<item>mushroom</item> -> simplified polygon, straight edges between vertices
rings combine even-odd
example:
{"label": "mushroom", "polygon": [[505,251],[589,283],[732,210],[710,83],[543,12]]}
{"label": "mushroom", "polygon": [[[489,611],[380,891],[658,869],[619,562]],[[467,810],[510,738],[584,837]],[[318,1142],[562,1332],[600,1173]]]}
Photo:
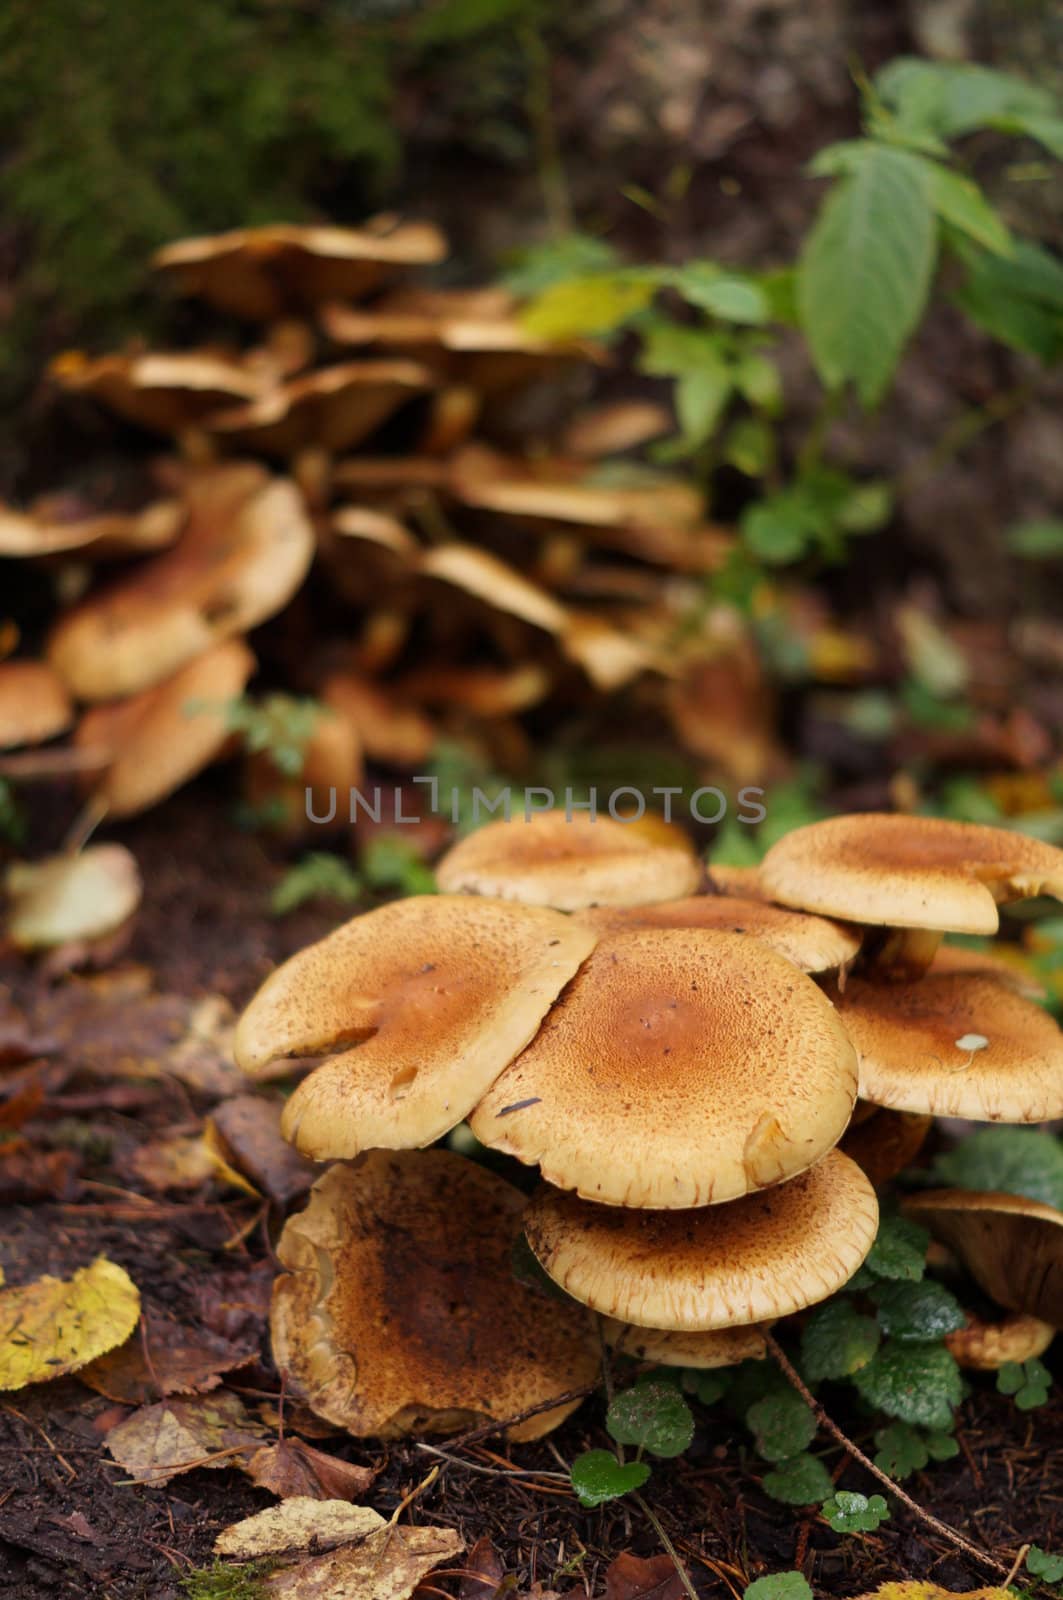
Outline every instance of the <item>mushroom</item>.
{"label": "mushroom", "polygon": [[43,743],[66,730],[74,718],[73,708],[64,683],[46,662],[19,659],[0,663],[0,751]]}
{"label": "mushroom", "polygon": [[1028,1314],[1058,1328],[1063,1327],[1063,1212],[1045,1203],[1012,1194],[941,1189],[914,1195],[904,1201],[904,1212],[929,1229],[933,1237],[948,1247],[992,1301],[1010,1311]]}
{"label": "mushroom", "polygon": [[[318,1414],[356,1436],[396,1437],[416,1433],[446,1433],[519,1414],[560,1394],[594,1383],[598,1362],[590,1321],[576,1304],[542,1296],[512,1275],[510,1254],[520,1233],[524,1196],[490,1170],[443,1149],[420,1152],[370,1152],[353,1164],[336,1164],[314,1185],[307,1208],[287,1222],[276,1249],[285,1272],[274,1285],[271,1323],[274,1359],[296,1395]],[[539,1439],[563,1421],[580,1402],[576,1398],[508,1428],[513,1440]]]}
{"label": "mushroom", "polygon": [[991,977],[1029,999],[1042,1001],[1045,997],[1045,988],[1034,979],[1021,948],[1014,946],[1002,946],[995,950],[971,949],[943,943],[936,951],[929,969],[932,974],[967,974]]}
{"label": "mushroom", "polygon": [[711,862],[707,870],[707,876],[709,892],[742,899],[763,901],[771,903],[772,898],[761,881],[758,867],[730,865],[725,863]]}
{"label": "mushroom", "polygon": [[1037,1317],[1023,1313],[1014,1313],[994,1323],[968,1312],[965,1327],[945,1334],[944,1342],[960,1366],[970,1370],[991,1371],[1010,1363],[1022,1364],[1043,1354],[1055,1337],[1056,1328]]}
{"label": "mushroom", "polygon": [[525,1236],[544,1269],[569,1295],[605,1315],[640,1326],[691,1333],[748,1326],[801,1310],[833,1294],[853,1276],[874,1243],[879,1211],[873,1188],[856,1164],[835,1150],[804,1174],[783,1185],[721,1205],[689,1211],[643,1211],[602,1206],[546,1186],[534,1196],[525,1215]]}
{"label": "mushroom", "polygon": [[51,363],[50,375],[67,393],[86,394],[128,422],[161,435],[181,435],[221,408],[253,399],[262,389],[262,378],[238,361],[203,352],[110,354],[94,359],[77,350],[62,354]]}
{"label": "mushroom", "polygon": [[860,1093],[862,1098],[897,1111],[1011,1123],[1034,1123],[1063,1115],[1063,1032],[1045,1009],[994,978],[974,973],[930,973],[915,982],[884,984],[849,977],[844,988],[831,991],[843,1024],[860,1057]]}
{"label": "mushroom", "polygon": [[736,1365],[744,1361],[764,1359],[767,1353],[764,1335],[766,1327],[760,1324],[702,1332],[668,1330],[640,1327],[603,1316],[601,1323],[603,1337],[615,1353],[658,1365],[697,1369],[707,1369]]}
{"label": "mushroom", "polygon": [[862,1106],[867,1114],[853,1118],[840,1143],[840,1149],[859,1165],[876,1188],[881,1188],[893,1177],[907,1167],[922,1148],[933,1122],[932,1116],[891,1110],[858,1102],[858,1111]]}
{"label": "mushroom", "polygon": [[135,510],[98,508],[87,504],[79,495],[59,493],[40,498],[23,512],[0,504],[0,557],[42,558],[75,550],[88,552],[88,558],[119,556],[164,548],[175,542],[185,519],[185,510],[177,499],[151,499]]}
{"label": "mushroom", "polygon": [[662,823],[659,830],[649,831],[646,819],[624,823],[604,817],[555,809],[517,819],[488,823],[448,850],[436,868],[440,888],[574,911],[597,905],[641,905],[690,894],[697,885],[700,867],[690,843],[678,829]]}
{"label": "mushroom", "polygon": [[352,730],[369,759],[402,768],[415,769],[431,757],[437,738],[433,725],[416,706],[406,702],[397,693],[358,674],[350,672],[335,672],[324,682],[321,698]]}
{"label": "mushroom", "polygon": [[750,935],[777,951],[806,972],[817,973],[837,968],[851,961],[860,949],[861,930],[849,925],[771,905],[767,902],[724,895],[706,894],[635,907],[597,907],[577,914],[601,934],[640,928],[699,928]]}
{"label": "mushroom", "polygon": [[673,426],[672,416],[668,408],[654,401],[629,399],[601,404],[577,413],[567,425],[561,445],[566,454],[592,460],[630,450],[670,432]]}
{"label": "mushroom", "polygon": [[318,1160],[352,1156],[370,1147],[403,1148],[428,1145],[465,1119],[499,1074],[534,1036],[546,1011],[594,945],[594,934],[553,911],[449,895],[428,895],[395,902],[352,919],[323,940],[296,954],[266,981],[240,1019],[234,1047],[238,1065],[258,1077],[279,1057],[339,1051],[302,1082],[286,1105],[282,1130],[303,1152]]}
{"label": "mushroom", "polygon": [[27,951],[99,941],[119,930],[137,910],[142,894],[142,883],[136,861],[128,850],[117,844],[93,845],[76,854],[57,855],[35,862],[13,862],[4,876],[4,887],[11,903],[6,924],[7,935],[16,948]]}
{"label": "mushroom", "polygon": [[651,929],[606,935],[558,999],[531,1044],[493,1084],[468,1120],[480,1142],[541,1168],[547,1181],[608,1205],[671,1209],[719,1204],[795,1176],[821,1159],[842,1137],[856,1096],[856,1056],[833,1008],[815,984],[785,958],[759,941],[732,933]]}
{"label": "mushroom", "polygon": [[320,369],[294,378],[258,396],[246,404],[228,410],[217,410],[202,422],[206,432],[220,442],[273,456],[289,457],[310,446],[334,453],[359,443],[384,423],[404,402],[432,386],[430,371],[410,361],[387,361],[352,363]]}

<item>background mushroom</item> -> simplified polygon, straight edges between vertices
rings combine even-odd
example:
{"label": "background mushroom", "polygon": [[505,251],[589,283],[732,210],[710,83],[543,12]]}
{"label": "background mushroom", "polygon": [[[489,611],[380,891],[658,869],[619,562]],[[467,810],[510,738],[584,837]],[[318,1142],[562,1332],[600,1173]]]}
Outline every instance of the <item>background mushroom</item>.
{"label": "background mushroom", "polygon": [[1028,1314],[1057,1328],[1063,1327],[1063,1213],[1044,1203],[1012,1194],[958,1190],[936,1190],[908,1197],[904,1203],[905,1212],[923,1225],[956,1256],[985,1293],[997,1304],[1011,1311]]}

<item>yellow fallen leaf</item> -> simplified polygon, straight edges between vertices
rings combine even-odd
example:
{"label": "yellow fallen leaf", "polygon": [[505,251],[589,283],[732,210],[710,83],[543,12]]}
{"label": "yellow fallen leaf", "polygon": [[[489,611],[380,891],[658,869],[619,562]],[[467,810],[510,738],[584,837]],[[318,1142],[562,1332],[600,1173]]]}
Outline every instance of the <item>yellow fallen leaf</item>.
{"label": "yellow fallen leaf", "polygon": [[140,1312],[140,1297],[135,1284],[121,1267],[102,1256],[68,1280],[46,1276],[26,1286],[0,1290],[0,1390],[10,1390],[68,1374],[124,1342],[136,1327]]}
{"label": "yellow fallen leaf", "polygon": [[151,1486],[161,1486],[178,1474],[198,1467],[223,1468],[239,1464],[239,1458],[257,1448],[268,1431],[248,1413],[236,1395],[223,1392],[189,1399],[175,1399],[143,1407],[108,1432],[105,1443],[113,1458],[129,1471],[134,1481]]}
{"label": "yellow fallen leaf", "polygon": [[276,1572],[264,1581],[263,1592],[270,1600],[408,1600],[431,1569],[457,1556],[464,1548],[463,1538],[453,1529],[387,1526],[355,1544],[350,1544]]}
{"label": "yellow fallen leaf", "polygon": [[149,1141],[136,1149],[130,1158],[130,1165],[140,1179],[154,1189],[196,1189],[216,1173],[217,1163],[215,1156],[207,1147],[202,1136],[175,1135],[165,1138]]}
{"label": "yellow fallen leaf", "polygon": [[962,1592],[950,1591],[931,1582],[905,1581],[886,1582],[874,1591],[854,1598],[857,1600],[1012,1600],[1012,1592],[1006,1588],[990,1587]]}
{"label": "yellow fallen leaf", "polygon": [[384,1517],[370,1508],[339,1500],[322,1500],[296,1495],[224,1529],[216,1539],[214,1549],[217,1554],[245,1560],[281,1553],[315,1549],[318,1553],[360,1540],[387,1527]]}

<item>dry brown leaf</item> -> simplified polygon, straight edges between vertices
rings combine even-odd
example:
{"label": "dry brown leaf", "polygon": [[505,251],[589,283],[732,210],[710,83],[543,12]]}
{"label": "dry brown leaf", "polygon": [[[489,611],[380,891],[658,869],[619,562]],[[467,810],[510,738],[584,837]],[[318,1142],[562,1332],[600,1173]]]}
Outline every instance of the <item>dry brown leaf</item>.
{"label": "dry brown leaf", "polygon": [[494,1600],[505,1577],[504,1566],[489,1537],[483,1535],[475,1544],[464,1562],[465,1572],[460,1584],[459,1600]]}
{"label": "dry brown leaf", "polygon": [[342,1500],[325,1500],[309,1497],[293,1497],[225,1528],[215,1541],[216,1554],[244,1560],[299,1551],[325,1551],[363,1539],[387,1527],[385,1519],[369,1507],[352,1505]]}
{"label": "dry brown leaf", "polygon": [[142,1406],[169,1395],[202,1393],[219,1386],[223,1374],[248,1363],[258,1354],[258,1340],[230,1341],[205,1329],[186,1327],[155,1309],[148,1311],[138,1336],[130,1340],[121,1348],[97,1359],[79,1373],[83,1382],[111,1399],[128,1405]]}
{"label": "dry brown leaf", "polygon": [[216,1159],[206,1145],[202,1136],[177,1135],[172,1137],[149,1141],[136,1149],[129,1158],[129,1166],[140,1180],[155,1190],[195,1190],[214,1175],[217,1169]]}
{"label": "dry brown leaf", "polygon": [[408,1600],[420,1582],[434,1567],[457,1556],[464,1548],[464,1541],[455,1530],[420,1527],[386,1527],[357,1544],[345,1546],[271,1575],[262,1585],[268,1600]]}
{"label": "dry brown leaf", "polygon": [[684,1600],[685,1591],[681,1576],[671,1557],[665,1554],[645,1560],[629,1552],[624,1552],[610,1564],[605,1575],[605,1585],[602,1600]]}
{"label": "dry brown leaf", "polygon": [[160,1487],[178,1474],[200,1467],[223,1468],[239,1463],[239,1457],[258,1447],[267,1430],[250,1416],[237,1396],[227,1392],[216,1396],[170,1400],[141,1408],[107,1434],[107,1446],[114,1459],[129,1472],[134,1482]]}
{"label": "dry brown leaf", "polygon": [[122,1267],[102,1256],[67,1280],[46,1276],[26,1286],[0,1290],[0,1389],[10,1390],[71,1373],[129,1338],[140,1316],[140,1300],[137,1288]]}
{"label": "dry brown leaf", "polygon": [[320,1169],[296,1151],[280,1134],[282,1103],[254,1094],[243,1094],[222,1102],[215,1110],[210,1121],[221,1140],[232,1165],[246,1175],[260,1192],[281,1206],[307,1192],[320,1174]]}
{"label": "dry brown leaf", "polygon": [[285,1499],[298,1496],[322,1500],[355,1500],[367,1492],[377,1474],[373,1469],[345,1461],[313,1448],[299,1438],[284,1438],[274,1445],[264,1446],[255,1452],[246,1468],[248,1475],[256,1485]]}
{"label": "dry brown leaf", "polygon": [[72,1193],[78,1161],[76,1154],[70,1150],[45,1151],[32,1147],[24,1139],[7,1139],[0,1143],[0,1204],[7,1205],[66,1198]]}

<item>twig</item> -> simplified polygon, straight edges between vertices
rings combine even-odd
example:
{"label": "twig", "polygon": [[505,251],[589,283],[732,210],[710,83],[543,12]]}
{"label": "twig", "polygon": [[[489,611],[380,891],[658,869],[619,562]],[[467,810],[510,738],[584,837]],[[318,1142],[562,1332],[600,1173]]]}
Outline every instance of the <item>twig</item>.
{"label": "twig", "polygon": [[1002,1574],[1008,1574],[1008,1568],[991,1555],[969,1541],[957,1531],[920,1506],[907,1492],[869,1458],[842,1430],[831,1418],[806,1385],[772,1334],[764,1332],[765,1344],[782,1372],[812,1411],[818,1423],[840,1443],[859,1464],[882,1484],[919,1520],[933,1529],[941,1536],[979,1562]]}
{"label": "twig", "polygon": [[417,1442],[415,1448],[471,1473],[499,1478],[544,1479],[571,1484],[570,1475],[545,1470],[510,1468],[491,1468],[468,1462],[441,1449],[423,1442]]}
{"label": "twig", "polygon": [[1024,1544],[1018,1552],[1003,1585],[1004,1588],[1010,1588],[1031,1547],[1029,1544]]}
{"label": "twig", "polygon": [[592,1384],[569,1390],[526,1409],[508,1418],[492,1422],[467,1432],[449,1440],[450,1449],[455,1449],[502,1432],[532,1417],[552,1410],[569,1402],[581,1400],[594,1393],[598,1385]]}
{"label": "twig", "polygon": [[697,1593],[674,1545],[657,1516],[641,1494],[636,1491],[632,1493],[632,1498],[648,1519],[673,1563],[683,1588],[690,1600],[698,1600]]}

